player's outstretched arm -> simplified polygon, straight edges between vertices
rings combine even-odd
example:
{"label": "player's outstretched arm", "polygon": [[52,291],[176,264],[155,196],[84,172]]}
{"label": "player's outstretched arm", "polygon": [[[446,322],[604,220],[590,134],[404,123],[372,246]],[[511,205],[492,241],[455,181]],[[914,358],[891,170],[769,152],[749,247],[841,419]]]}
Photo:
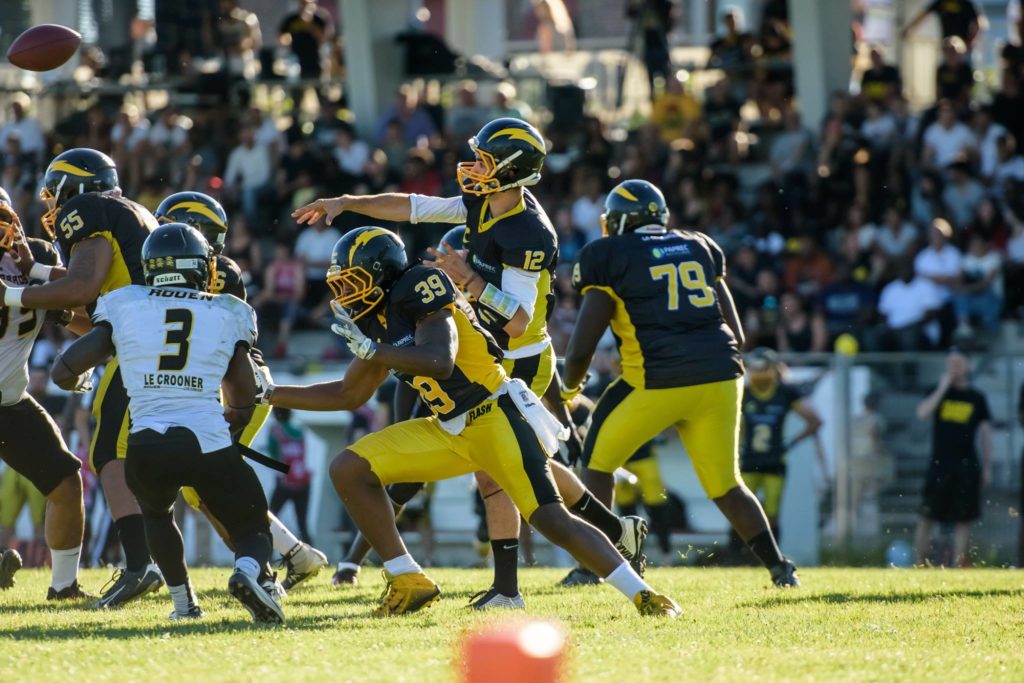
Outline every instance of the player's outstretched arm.
{"label": "player's outstretched arm", "polygon": [[[113,262],[113,250],[109,242],[101,237],[92,237],[77,244],[72,252],[65,277],[51,281],[43,285],[24,288],[19,292],[20,303],[8,304],[28,308],[53,310],[70,309],[91,304],[99,296],[101,287]],[[8,298],[5,294],[5,303]]]}
{"label": "player's outstretched arm", "polygon": [[105,361],[113,355],[115,350],[109,325],[97,325],[91,331],[74,342],[55,359],[51,371],[51,377],[56,384],[66,390],[74,390],[83,385],[83,376],[88,374],[95,366]]}
{"label": "player's outstretched arm", "polygon": [[332,223],[333,219],[344,211],[354,212],[373,218],[396,222],[410,221],[411,207],[410,195],[402,193],[386,193],[384,194],[360,196],[346,195],[330,198],[320,198],[292,212],[292,216],[298,224],[313,224],[324,216],[328,225]]}
{"label": "player's outstretched arm", "polygon": [[379,364],[357,358],[348,367],[343,379],[304,386],[285,385],[271,386],[265,395],[264,401],[276,406],[298,410],[325,411],[354,410],[367,402],[388,376],[388,368]]}
{"label": "player's outstretched arm", "polygon": [[795,402],[792,407],[793,412],[800,416],[804,422],[804,429],[792,438],[785,446],[787,451],[803,440],[816,434],[822,426],[823,422],[817,411],[804,400],[801,399]]}
{"label": "player's outstretched arm", "polygon": [[562,378],[562,399],[567,400],[579,393],[598,343],[610,323],[615,311],[615,302],[608,294],[598,289],[591,288],[585,292],[579,315],[568,344],[565,356],[565,368]]}

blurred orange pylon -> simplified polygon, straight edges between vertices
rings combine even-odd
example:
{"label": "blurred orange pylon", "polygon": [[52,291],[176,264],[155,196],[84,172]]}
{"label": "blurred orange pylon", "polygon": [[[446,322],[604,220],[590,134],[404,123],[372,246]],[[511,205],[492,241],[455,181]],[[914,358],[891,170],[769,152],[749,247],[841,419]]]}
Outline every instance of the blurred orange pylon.
{"label": "blurred orange pylon", "polygon": [[464,637],[462,643],[462,683],[561,683],[566,680],[565,659],[565,631],[559,624],[543,621],[510,620],[489,625]]}

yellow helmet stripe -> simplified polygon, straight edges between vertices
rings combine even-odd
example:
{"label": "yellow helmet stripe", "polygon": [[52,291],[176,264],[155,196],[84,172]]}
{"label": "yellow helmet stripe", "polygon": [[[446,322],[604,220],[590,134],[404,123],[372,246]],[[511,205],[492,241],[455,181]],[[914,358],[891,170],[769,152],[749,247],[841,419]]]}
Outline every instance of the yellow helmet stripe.
{"label": "yellow helmet stripe", "polygon": [[528,130],[520,128],[509,127],[498,131],[488,138],[488,142],[502,136],[507,136],[512,139],[517,139],[525,141],[542,153],[546,154],[546,148],[543,142],[534,137]]}
{"label": "yellow helmet stripe", "polygon": [[227,227],[218,215],[203,203],[195,201],[184,201],[176,204],[168,209],[167,213],[171,213],[179,209],[185,209],[190,212],[199,214],[211,220],[219,227]]}
{"label": "yellow helmet stripe", "polygon": [[348,260],[349,262],[349,266],[351,266],[354,255],[357,248],[366,244],[372,239],[377,236],[390,233],[387,229],[381,228],[376,228],[360,233],[355,239],[353,245],[350,249]]}
{"label": "yellow helmet stripe", "polygon": [[63,172],[80,177],[92,177],[96,175],[62,160],[57,160],[52,163],[47,171],[59,172]]}
{"label": "yellow helmet stripe", "polygon": [[630,192],[625,188],[621,186],[617,186],[613,191],[623,197],[631,201],[639,201],[637,197]]}

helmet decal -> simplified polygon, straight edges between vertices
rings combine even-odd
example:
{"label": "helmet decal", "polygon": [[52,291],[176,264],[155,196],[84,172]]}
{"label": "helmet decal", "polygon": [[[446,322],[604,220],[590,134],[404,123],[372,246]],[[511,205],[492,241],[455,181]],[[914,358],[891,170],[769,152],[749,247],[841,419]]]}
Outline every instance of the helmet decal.
{"label": "helmet decal", "polygon": [[512,139],[522,140],[533,146],[540,152],[546,154],[547,150],[543,142],[534,137],[528,129],[509,127],[499,130],[488,138],[488,142],[492,141],[496,138],[506,136]]}

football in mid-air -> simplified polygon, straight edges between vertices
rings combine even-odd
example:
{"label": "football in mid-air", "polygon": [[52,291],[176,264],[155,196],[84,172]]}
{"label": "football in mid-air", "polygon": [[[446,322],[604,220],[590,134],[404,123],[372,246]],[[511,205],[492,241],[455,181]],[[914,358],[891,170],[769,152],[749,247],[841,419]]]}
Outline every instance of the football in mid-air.
{"label": "football in mid-air", "polygon": [[81,43],[81,34],[65,26],[54,24],[41,24],[28,29],[16,38],[7,51],[8,60],[17,67],[27,70],[40,72],[55,69],[67,62],[76,51]]}

